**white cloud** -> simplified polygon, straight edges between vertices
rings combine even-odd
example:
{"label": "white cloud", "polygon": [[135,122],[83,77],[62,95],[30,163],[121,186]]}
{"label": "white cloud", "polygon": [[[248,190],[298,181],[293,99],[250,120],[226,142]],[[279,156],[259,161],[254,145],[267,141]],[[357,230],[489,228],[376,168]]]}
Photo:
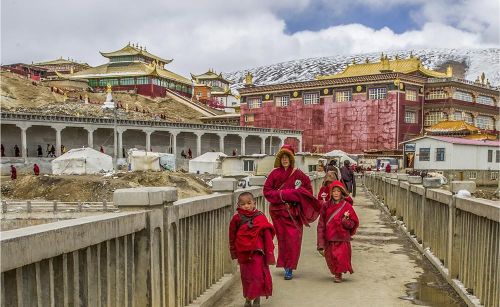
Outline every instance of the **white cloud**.
{"label": "white cloud", "polygon": [[[284,11],[303,11],[311,2],[307,0],[295,1],[288,0],[272,1],[259,0],[225,1],[221,0],[205,1],[186,0],[180,1],[167,1],[155,0],[139,4],[135,1],[103,1],[93,0],[68,2],[63,0],[43,1],[26,1],[2,0],[1,21],[2,63],[39,61],[52,59],[60,56],[69,57],[95,65],[107,62],[97,51],[114,51],[130,41],[147,46],[149,51],[165,58],[173,58],[174,62],[168,65],[173,71],[186,75],[190,72],[200,73],[211,67],[219,71],[230,71],[300,58],[412,48],[453,47],[483,47],[498,44],[498,18],[493,17],[497,4],[490,4],[497,1],[479,0],[489,9],[488,13],[474,6],[472,1],[463,1],[455,7],[447,7],[447,0],[429,2],[421,0],[390,0],[385,7],[409,3],[422,5],[411,15],[422,24],[419,29],[399,34],[388,28],[374,29],[358,24],[336,26],[314,32],[304,31],[291,34],[285,33],[286,24],[280,17]],[[375,0],[351,0],[380,9]],[[339,1],[334,7],[346,9],[344,1]]]}

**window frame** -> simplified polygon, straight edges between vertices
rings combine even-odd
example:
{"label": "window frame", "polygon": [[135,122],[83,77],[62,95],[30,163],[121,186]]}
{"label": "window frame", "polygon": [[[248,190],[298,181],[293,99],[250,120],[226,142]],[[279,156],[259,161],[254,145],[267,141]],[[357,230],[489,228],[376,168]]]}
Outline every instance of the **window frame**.
{"label": "window frame", "polygon": [[493,150],[491,149],[490,148],[487,152],[487,163],[493,163]]}
{"label": "window frame", "polygon": [[[430,162],[430,157],[431,151],[430,153],[431,148],[429,147],[425,147],[423,148],[419,148],[419,161],[426,161]],[[428,158],[424,159],[422,153],[423,155],[424,150],[425,150],[427,154],[426,157]]]}
{"label": "window frame", "polygon": [[374,88],[369,88],[368,93],[368,99],[371,100],[380,100],[387,99],[387,87],[372,87]]}
{"label": "window frame", "polygon": [[436,154],[435,161],[440,162],[446,161],[445,160],[445,148],[439,147],[441,148],[436,148]]}
{"label": "window frame", "polygon": [[[418,91],[414,89],[407,89],[405,92],[405,100],[410,101],[418,101]],[[412,95],[407,95],[410,93],[412,93]],[[414,97],[413,95],[414,92]]]}
{"label": "window frame", "polygon": [[447,99],[448,97],[448,96],[447,92],[441,89],[431,89],[427,94],[425,97],[425,99],[431,100],[438,99]]}
{"label": "window frame", "polygon": [[492,171],[490,174],[490,180],[498,180],[499,176],[499,172],[497,171]]}
{"label": "window frame", "polygon": [[[335,102],[341,103],[342,102],[348,102],[352,101],[352,90],[348,89],[344,90],[341,90],[335,91]],[[340,96],[338,95],[341,94]]]}
{"label": "window frame", "polygon": [[468,179],[477,179],[477,171],[469,171],[469,174]]}
{"label": "window frame", "polygon": [[[249,109],[254,109],[263,107],[262,106],[262,98],[260,97],[249,97],[247,100],[247,105]],[[254,102],[256,102],[256,105],[254,105]]]}
{"label": "window frame", "polygon": [[[290,104],[290,95],[279,95],[281,96],[276,96],[276,106],[281,107],[288,107]],[[284,98],[286,98],[286,104],[284,104]]]}
{"label": "window frame", "polygon": [[474,102],[474,99],[471,93],[465,91],[459,90],[455,90],[452,95],[452,99],[469,102]]}
{"label": "window frame", "polygon": [[[404,124],[405,123],[412,124],[416,124],[417,122],[417,112],[413,110],[405,110]],[[408,113],[412,113],[413,115],[413,119],[412,121],[408,121]]]}
{"label": "window frame", "polygon": [[[319,104],[320,102],[320,95],[319,91],[314,91],[316,92],[307,92],[303,93],[302,98],[304,106],[305,105],[310,105]],[[310,100],[308,103],[307,100]],[[314,98],[313,96],[314,94]]]}
{"label": "window frame", "polygon": [[[248,159],[244,159],[243,162],[243,171],[246,172],[254,172],[255,170],[255,160]],[[251,166],[251,170],[247,169],[247,166]]]}
{"label": "window frame", "polygon": [[475,119],[475,126],[480,129],[487,130],[494,130],[495,122],[493,117],[484,115],[477,115]]}
{"label": "window frame", "polygon": [[476,98],[476,103],[484,105],[488,105],[493,106],[495,105],[495,101],[492,97],[484,95],[478,95]]}

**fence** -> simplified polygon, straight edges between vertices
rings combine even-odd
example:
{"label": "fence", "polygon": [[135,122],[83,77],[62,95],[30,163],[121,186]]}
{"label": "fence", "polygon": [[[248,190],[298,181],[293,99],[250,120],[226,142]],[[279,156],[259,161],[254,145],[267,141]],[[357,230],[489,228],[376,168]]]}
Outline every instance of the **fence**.
{"label": "fence", "polygon": [[[121,212],[110,212],[3,232],[1,239],[1,306],[141,306],[211,306],[234,278],[237,268],[235,262],[231,260],[228,248],[228,225],[234,213],[236,200],[241,192],[250,191],[255,197],[259,208],[268,214],[268,209],[260,186],[237,191],[235,179],[218,179],[229,183],[220,188],[215,188],[220,193],[178,200],[176,188],[141,188],[117,190],[114,195],[114,203]],[[318,186],[322,178],[313,177],[313,186]]]}
{"label": "fence", "polygon": [[432,189],[393,178],[388,177],[384,174],[371,173],[366,175],[365,182],[367,187],[388,209],[393,215],[402,220],[401,225],[408,233],[416,245],[432,262],[469,305],[479,304],[495,307],[500,306],[500,202],[474,198],[459,198],[448,191],[440,189]]}

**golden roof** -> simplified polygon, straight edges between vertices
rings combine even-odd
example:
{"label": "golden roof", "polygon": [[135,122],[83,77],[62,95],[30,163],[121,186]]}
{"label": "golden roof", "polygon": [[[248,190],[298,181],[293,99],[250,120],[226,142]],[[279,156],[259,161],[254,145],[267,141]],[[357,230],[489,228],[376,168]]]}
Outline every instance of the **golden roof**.
{"label": "golden roof", "polygon": [[85,79],[100,78],[127,77],[150,76],[157,76],[189,85],[191,85],[191,81],[188,79],[163,68],[161,66],[154,63],[148,64],[140,62],[118,62],[116,63],[109,63],[81,71],[71,74],[64,74],[57,72],[56,73],[59,77],[71,79]]}
{"label": "golden roof", "polygon": [[497,136],[496,135],[488,134],[473,134],[469,135],[463,137],[466,139],[479,140],[494,140],[492,141],[498,140]]}
{"label": "golden roof", "polygon": [[32,64],[37,66],[50,65],[57,65],[70,64],[74,64],[86,66],[90,66],[86,63],[79,63],[74,61],[63,59],[61,56],[59,59],[43,62],[36,63]]}
{"label": "golden roof", "polygon": [[463,121],[455,121],[450,120],[446,121],[442,121],[430,127],[425,129],[428,132],[434,133],[453,132],[462,132],[477,133],[481,130],[480,129]]}
{"label": "golden roof", "polygon": [[161,58],[148,52],[147,52],[145,48],[139,47],[138,47],[128,44],[126,46],[119,50],[111,52],[100,52],[100,54],[104,57],[109,58],[121,56],[126,56],[141,55],[147,58],[149,58],[167,64],[173,61]]}
{"label": "golden roof", "polygon": [[381,61],[372,63],[368,62],[356,64],[355,62],[347,67],[343,72],[337,74],[321,76],[317,76],[316,79],[330,79],[378,74],[390,72],[409,73],[419,72],[428,77],[440,78],[451,77],[452,72],[449,66],[447,73],[438,72],[424,68],[421,61],[419,58],[411,56],[406,59],[401,59],[397,58],[393,60],[388,59],[387,54],[384,58],[382,54]]}
{"label": "golden roof", "polygon": [[211,69],[208,70],[208,71],[202,74],[198,75],[191,74],[191,77],[193,81],[199,82],[199,80],[205,80],[209,79],[214,80],[221,80],[227,83],[231,84],[232,82],[226,79],[222,76],[222,73],[217,74]]}

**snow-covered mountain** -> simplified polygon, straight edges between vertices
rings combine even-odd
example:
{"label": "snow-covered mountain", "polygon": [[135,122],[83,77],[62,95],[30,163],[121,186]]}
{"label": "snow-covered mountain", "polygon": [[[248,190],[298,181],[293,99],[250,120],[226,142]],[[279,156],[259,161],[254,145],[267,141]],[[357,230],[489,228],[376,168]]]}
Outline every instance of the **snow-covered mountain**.
{"label": "snow-covered mountain", "polygon": [[[366,53],[368,54],[350,55],[341,55],[326,57],[304,59],[291,61],[239,71],[224,73],[224,77],[234,82],[232,89],[236,90],[243,87],[245,74],[249,71],[253,74],[254,78],[253,80],[255,85],[265,85],[301,81],[312,80],[318,75],[325,75],[337,73],[343,71],[347,65],[353,62],[362,63],[367,58],[372,62],[380,61],[380,53]],[[488,49],[434,49],[406,50],[387,52],[388,57],[393,59],[397,55],[401,58],[405,58],[409,57],[411,53],[422,60],[423,65],[428,68],[436,70],[445,71],[447,64],[452,64],[454,68],[454,75],[469,80],[474,81],[483,71],[493,86],[500,86],[500,48],[490,48]]]}

